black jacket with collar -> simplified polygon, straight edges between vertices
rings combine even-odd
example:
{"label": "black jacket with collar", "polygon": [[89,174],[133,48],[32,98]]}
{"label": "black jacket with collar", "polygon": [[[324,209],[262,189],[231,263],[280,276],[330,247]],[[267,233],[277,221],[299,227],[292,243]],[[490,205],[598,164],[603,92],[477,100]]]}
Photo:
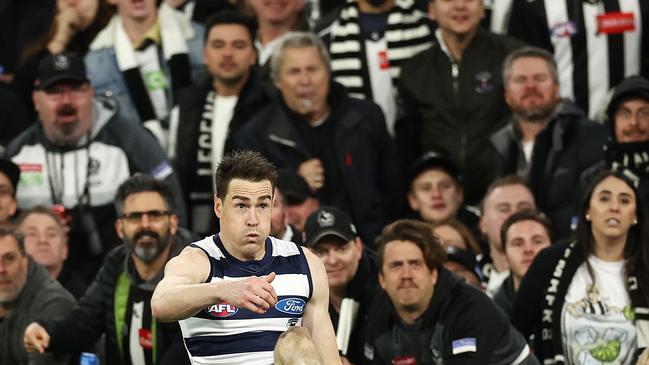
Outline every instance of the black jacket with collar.
{"label": "black jacket with collar", "polygon": [[[399,213],[394,210],[399,206],[402,187],[394,144],[389,137],[384,117],[380,108],[374,103],[349,97],[342,85],[332,81],[329,94],[330,108],[329,118],[335,118],[336,124],[335,138],[331,143],[331,148],[335,149],[339,167],[345,184],[339,188],[345,190],[349,197],[352,209],[350,213],[364,242],[369,243],[379,234],[383,226]],[[290,168],[297,169],[301,163],[314,157],[300,136],[298,130],[283,101],[279,98],[262,110],[235,135],[235,147],[255,150],[261,153],[279,168]]]}
{"label": "black jacket with collar", "polygon": [[[136,284],[134,277],[134,268],[125,245],[120,245],[109,252],[106,256],[103,264],[95,280],[88,289],[76,308],[64,319],[39,321],[51,336],[49,351],[56,353],[77,353],[89,348],[105,334],[105,352],[107,365],[126,365],[118,343],[116,328],[115,307],[116,289],[121,276],[125,273],[131,287],[135,286],[147,292],[150,298],[156,285],[162,277],[162,272],[148,283]],[[189,364],[178,322],[157,323],[157,331],[154,335],[157,358],[155,364],[164,365]],[[187,244],[195,239],[187,230],[180,229],[171,245],[170,257],[178,255]],[[123,342],[128,342],[128,333],[125,328]]]}
{"label": "black jacket with collar", "polygon": [[404,63],[401,68],[399,95],[402,99],[400,114],[395,124],[396,139],[403,167],[407,168],[426,151],[433,150],[446,154],[458,167],[464,178],[465,203],[475,203],[480,201],[488,185],[495,176],[493,169],[496,157],[489,145],[488,136],[502,126],[504,118],[510,113],[503,96],[502,63],[508,53],[522,44],[515,39],[478,29],[457,65],[457,78],[453,77],[454,65],[437,40],[430,48],[419,53]]}
{"label": "black jacket with collar", "polygon": [[565,238],[570,235],[572,218],[577,215],[580,196],[581,196],[580,179],[583,172],[604,159],[604,146],[608,137],[607,129],[602,125],[589,120],[575,104],[563,99],[555,110],[546,127],[535,139],[531,165],[526,165],[521,140],[521,135],[514,120],[491,136],[491,142],[499,157],[498,170],[499,176],[514,174],[528,175],[528,180],[539,209],[547,214],[552,221],[555,238]]}
{"label": "black jacket with collar", "polygon": [[484,294],[441,266],[438,270],[438,277],[434,289],[433,296],[425,312],[412,326],[403,323],[388,296],[383,292],[377,296],[370,311],[368,321],[370,325],[366,339],[365,352],[366,364],[381,365],[396,364],[463,364],[538,364],[537,360],[530,352],[524,339],[511,325],[500,309]]}

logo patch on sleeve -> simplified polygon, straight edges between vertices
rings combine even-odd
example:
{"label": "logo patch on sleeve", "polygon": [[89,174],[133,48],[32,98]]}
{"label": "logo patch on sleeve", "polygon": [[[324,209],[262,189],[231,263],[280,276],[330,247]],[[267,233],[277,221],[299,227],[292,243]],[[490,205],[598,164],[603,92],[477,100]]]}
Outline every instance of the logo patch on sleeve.
{"label": "logo patch on sleeve", "polygon": [[463,339],[454,340],[452,343],[452,352],[454,355],[463,353],[468,352],[477,352],[477,342],[476,338],[461,338]]}

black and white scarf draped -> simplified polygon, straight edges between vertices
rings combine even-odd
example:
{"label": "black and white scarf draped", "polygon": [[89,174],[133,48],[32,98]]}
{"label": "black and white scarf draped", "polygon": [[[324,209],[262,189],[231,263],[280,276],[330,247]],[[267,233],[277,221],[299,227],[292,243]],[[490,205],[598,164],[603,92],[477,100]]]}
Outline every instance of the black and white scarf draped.
{"label": "black and white scarf draped", "polygon": [[[330,48],[332,75],[334,79],[345,86],[351,96],[366,99],[372,99],[372,93],[366,56],[364,50],[365,46],[361,34],[359,22],[359,10],[356,0],[347,0],[337,19],[331,26],[331,41]],[[388,16],[388,25],[384,35],[387,45],[387,57],[389,61],[392,82],[396,87],[400,72],[400,67],[403,62],[417,53],[430,47],[433,43],[433,38],[431,34],[430,22],[426,14],[416,9],[413,0],[396,0]]]}
{"label": "black and white scarf draped", "polygon": [[191,179],[192,183],[190,189],[194,196],[199,197],[207,196],[211,202],[213,191],[212,192],[213,183],[212,179],[214,167],[212,165],[212,128],[214,112],[214,103],[216,96],[215,90],[211,90],[207,93],[201,118],[200,126],[195,143],[196,143],[196,175]]}
{"label": "black and white scarf draped", "polygon": [[[152,123],[159,125],[154,107],[140,72],[136,54],[123,27],[121,18],[117,14],[97,37],[91,46],[92,50],[108,47],[114,47],[118,67],[122,74],[134,106],[142,123],[150,129]],[[191,84],[190,64],[186,39],[194,37],[194,33],[190,23],[186,19],[183,14],[165,4],[161,4],[158,12],[163,56],[167,63],[170,71],[172,91],[174,95],[178,90]],[[165,66],[161,65],[161,71]]]}
{"label": "black and white scarf draped", "polygon": [[[545,358],[542,363],[549,365],[569,364],[569,359],[565,359],[563,352],[563,345],[561,336],[555,336],[561,333],[561,314],[567,291],[577,270],[586,260],[577,242],[573,241],[566,247],[562,256],[553,270],[553,274],[545,294],[542,308],[543,318],[542,322],[543,348]],[[636,345],[635,360],[649,345],[649,305],[644,294],[639,286],[635,276],[629,274],[627,281],[629,295],[634,313],[634,322],[636,329]]]}
{"label": "black and white scarf draped", "polygon": [[635,181],[640,181],[649,179],[649,141],[642,142],[620,143],[611,143],[607,145],[606,156],[607,166],[615,170],[620,170]]}

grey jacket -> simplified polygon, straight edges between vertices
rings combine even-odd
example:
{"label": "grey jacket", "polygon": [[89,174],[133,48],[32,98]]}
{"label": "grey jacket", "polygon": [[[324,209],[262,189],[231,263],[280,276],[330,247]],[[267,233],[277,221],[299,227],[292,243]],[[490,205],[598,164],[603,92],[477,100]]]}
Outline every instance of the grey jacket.
{"label": "grey jacket", "polygon": [[56,281],[51,278],[45,269],[29,257],[29,265],[26,283],[15,302],[11,311],[5,319],[0,319],[0,365],[47,365],[67,364],[69,356],[61,355],[26,353],[23,344],[23,336],[25,329],[30,323],[39,319],[60,317],[67,315],[76,304],[75,298]]}

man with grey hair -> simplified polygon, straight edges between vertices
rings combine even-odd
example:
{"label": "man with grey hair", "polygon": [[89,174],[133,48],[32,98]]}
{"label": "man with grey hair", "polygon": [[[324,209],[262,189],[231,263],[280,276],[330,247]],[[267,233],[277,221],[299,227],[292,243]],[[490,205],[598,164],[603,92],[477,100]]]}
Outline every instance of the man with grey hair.
{"label": "man with grey hair", "polygon": [[578,211],[579,181],[582,172],[603,159],[603,147],[606,142],[607,132],[603,126],[589,120],[585,115],[573,102],[560,98],[560,94],[557,68],[552,55],[548,51],[534,47],[525,47],[511,52],[504,61],[503,70],[505,100],[513,112],[510,122],[491,136],[491,141],[499,156],[499,176],[514,174],[527,178],[538,206],[552,221],[556,237],[565,238],[570,234],[572,221]]}
{"label": "man with grey hair", "polygon": [[239,131],[235,138],[235,144],[240,147],[259,151],[278,167],[295,169],[306,181],[312,191],[323,205],[331,205],[352,213],[352,217],[358,227],[363,241],[371,242],[392,214],[398,214],[387,207],[398,207],[400,183],[398,179],[399,173],[395,148],[387,132],[384,115],[379,107],[374,103],[349,97],[343,86],[331,80],[331,71],[328,54],[321,40],[314,34],[298,32],[287,33],[271,62],[271,74],[281,96],[261,111]]}

